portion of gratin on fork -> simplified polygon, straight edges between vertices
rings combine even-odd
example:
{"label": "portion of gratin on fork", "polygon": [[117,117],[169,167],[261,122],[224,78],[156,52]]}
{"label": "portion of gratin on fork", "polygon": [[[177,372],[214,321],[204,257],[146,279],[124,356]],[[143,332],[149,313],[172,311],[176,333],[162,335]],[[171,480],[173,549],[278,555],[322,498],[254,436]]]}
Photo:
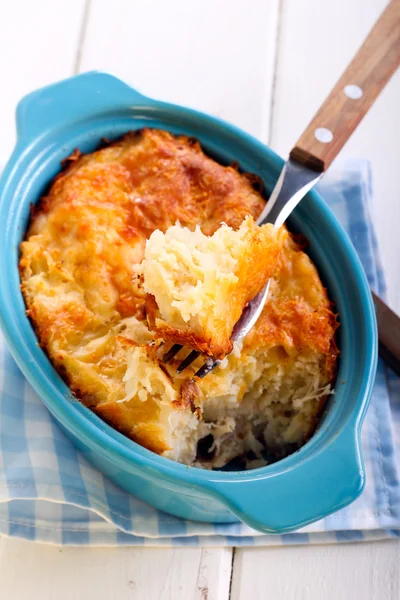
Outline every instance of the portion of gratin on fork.
{"label": "portion of gratin on fork", "polygon": [[275,271],[285,235],[284,229],[275,229],[270,223],[258,228],[252,216],[247,216],[236,231],[224,224],[211,236],[204,235],[198,225],[194,231],[176,224],[163,233],[159,229],[153,232],[146,244],[145,256],[138,271],[143,275],[145,291],[149,294],[146,300],[146,310],[149,324],[157,339],[181,344],[218,359],[224,358],[233,348],[231,337],[234,326],[239,319],[244,308],[265,285]]}
{"label": "portion of gratin on fork", "polygon": [[[273,461],[297,449],[312,435],[335,376],[337,353],[334,337],[337,322],[316,269],[303,250],[302,243],[283,228],[280,232],[256,228],[254,222],[265,204],[261,194],[253,187],[254,178],[239,172],[235,167],[224,167],[205,155],[196,140],[148,129],[129,134],[102,149],[87,155],[73,154],[46,194],[33,209],[26,237],[21,245],[20,274],[27,311],[43,348],[76,397],[114,427],[143,446],[173,460],[206,468],[221,467],[240,456],[250,468]],[[202,351],[229,353],[229,332],[241,304],[272,275],[269,298],[258,322],[240,345],[236,345],[215,371],[199,382],[191,378],[204,359],[200,357],[186,372],[176,374],[179,355],[167,366],[160,362],[158,345],[163,333],[158,319],[169,321],[168,306],[163,306],[159,291],[164,284],[151,267],[146,277],[146,239],[166,239],[164,259],[171,251],[166,241],[177,234],[183,245],[202,247],[210,262],[214,251],[216,267],[229,246],[229,237],[260,236],[259,261],[253,266],[249,256],[256,248],[240,243],[222,270],[228,281],[231,266],[239,284],[242,280],[236,265],[246,264],[249,287],[232,302],[228,302],[229,290],[216,303],[227,324],[216,335],[205,309],[205,320],[199,323],[205,297],[199,294],[197,308],[174,329],[200,327]],[[152,292],[160,304],[156,306],[145,290]],[[159,272],[167,279],[167,262]],[[209,240],[220,240],[213,250]]]}

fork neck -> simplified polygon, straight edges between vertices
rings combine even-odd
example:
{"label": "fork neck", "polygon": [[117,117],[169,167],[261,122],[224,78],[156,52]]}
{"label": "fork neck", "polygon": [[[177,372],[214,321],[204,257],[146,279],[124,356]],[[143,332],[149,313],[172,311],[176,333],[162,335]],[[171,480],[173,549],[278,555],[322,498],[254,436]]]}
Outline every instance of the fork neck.
{"label": "fork neck", "polygon": [[264,209],[257,220],[257,224],[261,226],[266,223],[271,223],[277,228],[283,224],[294,209],[307,192],[311,190],[321,177],[322,173],[313,170],[299,163],[292,159],[288,159],[283,168],[271,195]]}

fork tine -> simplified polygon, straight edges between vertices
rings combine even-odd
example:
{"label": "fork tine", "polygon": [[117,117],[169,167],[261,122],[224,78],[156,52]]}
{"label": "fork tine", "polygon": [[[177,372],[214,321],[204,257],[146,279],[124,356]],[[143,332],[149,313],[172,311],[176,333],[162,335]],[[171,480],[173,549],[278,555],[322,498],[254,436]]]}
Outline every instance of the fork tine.
{"label": "fork tine", "polygon": [[180,373],[190,365],[200,354],[200,352],[194,350],[190,352],[190,353],[180,364],[177,368],[177,372]]}
{"label": "fork tine", "polygon": [[221,362],[220,360],[213,361],[213,359],[209,358],[195,374],[195,377],[202,378],[204,377],[213,371]]}
{"label": "fork tine", "polygon": [[169,351],[165,353],[161,359],[162,363],[168,363],[180,350],[183,346],[179,344],[174,344],[170,349]]}

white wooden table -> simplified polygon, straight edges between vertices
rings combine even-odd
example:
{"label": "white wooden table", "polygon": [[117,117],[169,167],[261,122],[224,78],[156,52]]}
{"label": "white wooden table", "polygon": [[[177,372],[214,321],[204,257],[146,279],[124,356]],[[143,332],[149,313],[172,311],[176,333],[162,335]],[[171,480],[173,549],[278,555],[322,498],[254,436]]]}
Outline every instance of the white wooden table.
{"label": "white wooden table", "polygon": [[[0,59],[2,83],[0,95],[0,165],[5,163],[14,142],[14,109],[19,97],[33,89],[78,72],[94,69],[111,71],[150,96],[192,106],[224,118],[245,129],[285,155],[351,57],[383,7],[386,0],[172,0],[7,0],[0,3]],[[62,548],[34,544],[4,537],[0,539],[0,598],[17,600],[134,599],[212,600],[241,599],[367,599],[388,600],[400,598],[399,564],[400,541],[328,546],[232,549]],[[400,286],[399,267],[400,167],[398,143],[400,136],[400,72],[395,76],[342,154],[367,157],[373,161],[376,197],[375,220],[388,282],[390,304],[400,313]]]}

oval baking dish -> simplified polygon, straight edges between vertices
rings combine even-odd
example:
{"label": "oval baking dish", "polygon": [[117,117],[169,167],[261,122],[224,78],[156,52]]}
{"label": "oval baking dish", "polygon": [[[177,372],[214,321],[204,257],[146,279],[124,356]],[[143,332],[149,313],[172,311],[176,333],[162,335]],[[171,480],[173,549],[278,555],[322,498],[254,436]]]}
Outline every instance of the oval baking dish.
{"label": "oval baking dish", "polygon": [[18,249],[26,228],[31,204],[37,201],[60,168],[61,161],[77,147],[84,152],[95,150],[101,138],[113,139],[128,131],[147,126],[197,137],[206,152],[226,164],[236,160],[244,171],[258,174],[270,194],[284,162],[268,148],[244,132],[215,118],[187,109],[146,98],[121,81],[107,74],[92,72],[63,81],[26,96],[17,107],[17,145],[3,173],[0,184],[0,322],[11,350],[19,366],[65,432],[90,461],[121,487],[162,510],[184,518],[214,522],[233,522],[239,519],[258,530],[266,532],[287,532],[315,521],[349,504],[361,493],[365,480],[360,444],[360,431],[373,385],[377,355],[377,341],[375,315],[367,282],[358,258],[348,238],[317,192],[310,192],[290,218],[289,227],[304,234],[310,242],[310,254],[340,314],[339,346],[341,351],[339,372],[335,389],[317,431],[310,441],[294,454],[272,465],[246,472],[207,471],[178,464],[152,453],[120,434],[75,400],[41,349],[28,319],[19,286]]}

